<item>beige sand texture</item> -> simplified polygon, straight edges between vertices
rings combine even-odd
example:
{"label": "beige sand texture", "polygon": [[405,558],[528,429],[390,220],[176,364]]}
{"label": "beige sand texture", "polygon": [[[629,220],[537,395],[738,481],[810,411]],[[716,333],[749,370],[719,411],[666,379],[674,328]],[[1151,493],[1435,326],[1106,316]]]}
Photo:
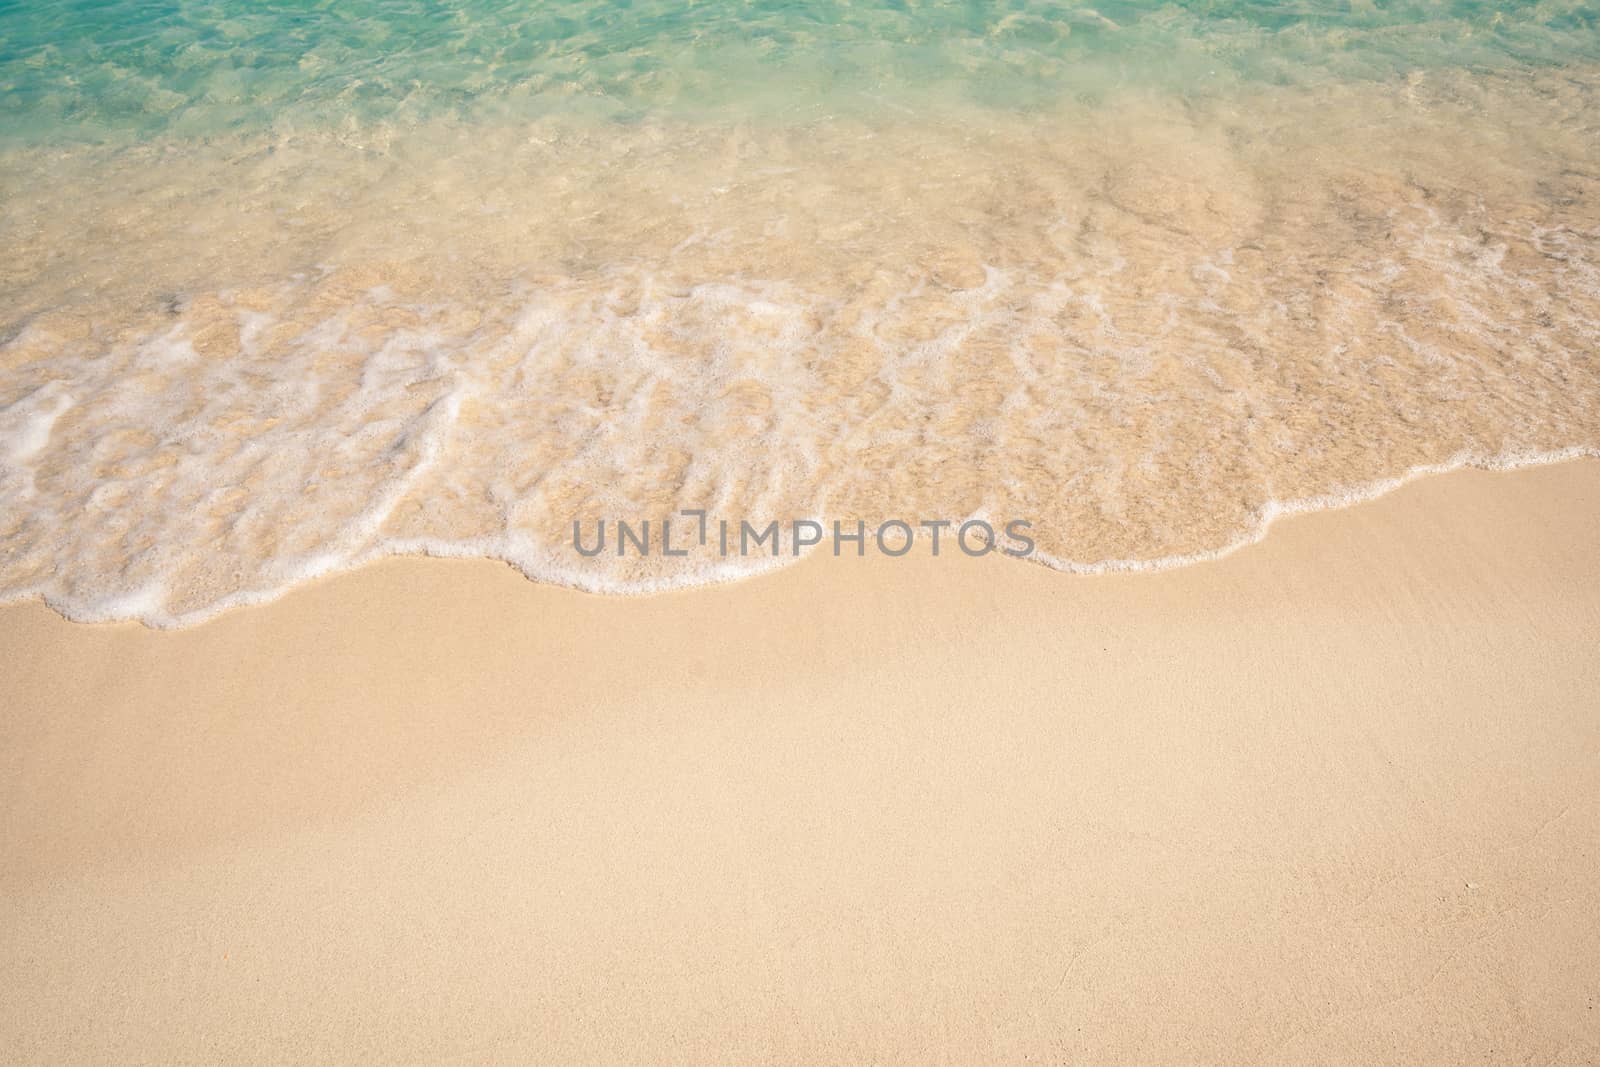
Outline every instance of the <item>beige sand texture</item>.
{"label": "beige sand texture", "polygon": [[454,1063],[1596,1063],[1600,1046],[1600,461],[1505,473],[1466,472],[1422,480],[1366,506],[1281,521],[1265,542],[1217,562],[1160,574],[1072,577],[1002,559],[818,560],[740,584],[639,599],[602,598],[531,584],[501,564],[410,560],[379,564],[179,633],[69,624],[37,604],[0,610],[0,1047],[13,1063],[449,1062]]}

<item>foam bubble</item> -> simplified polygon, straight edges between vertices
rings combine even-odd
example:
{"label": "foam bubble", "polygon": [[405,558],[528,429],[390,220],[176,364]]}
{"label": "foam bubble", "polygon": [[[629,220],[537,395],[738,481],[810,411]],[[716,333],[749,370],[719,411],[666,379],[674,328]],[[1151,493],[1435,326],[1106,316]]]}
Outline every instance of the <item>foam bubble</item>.
{"label": "foam bubble", "polygon": [[1600,187],[1592,172],[1600,78],[1573,70],[1556,77],[1437,76],[1408,95],[1363,89],[1257,91],[1204,106],[1136,92],[1089,110],[771,126],[736,123],[424,123],[345,135],[254,136],[124,149],[0,150],[0,180],[8,190],[0,401],[0,600],[39,596],[71,618],[185,625],[391,553],[503,558],[534,579],[599,592],[634,593],[735,579],[793,562],[796,554],[582,557],[571,546],[573,524],[668,519],[689,508],[736,522],[1029,519],[1041,563],[1071,571],[1145,569],[1210,559],[1259,538],[1278,515],[1362,500],[1426,472],[1591,456],[1600,442]]}

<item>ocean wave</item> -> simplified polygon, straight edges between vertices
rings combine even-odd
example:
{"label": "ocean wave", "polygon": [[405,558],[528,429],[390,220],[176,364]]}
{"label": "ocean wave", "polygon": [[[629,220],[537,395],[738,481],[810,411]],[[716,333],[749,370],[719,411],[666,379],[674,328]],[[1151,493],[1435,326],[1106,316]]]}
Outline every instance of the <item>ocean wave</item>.
{"label": "ocean wave", "polygon": [[0,234],[14,254],[0,263],[0,600],[40,597],[71,618],[183,626],[385,554],[503,558],[533,578],[599,592],[641,592],[738,578],[791,560],[578,555],[572,523],[642,519],[693,510],[749,521],[1026,518],[1043,564],[1078,571],[1154,568],[1211,558],[1259,538],[1275,516],[1367,498],[1422,472],[1592,455],[1600,439],[1600,104],[1590,72],[1545,75],[1451,74],[1391,86],[1261,90],[1207,104],[1138,90],[1109,103],[1003,117],[843,118],[797,126],[737,122],[438,124],[316,134],[0,152]]}

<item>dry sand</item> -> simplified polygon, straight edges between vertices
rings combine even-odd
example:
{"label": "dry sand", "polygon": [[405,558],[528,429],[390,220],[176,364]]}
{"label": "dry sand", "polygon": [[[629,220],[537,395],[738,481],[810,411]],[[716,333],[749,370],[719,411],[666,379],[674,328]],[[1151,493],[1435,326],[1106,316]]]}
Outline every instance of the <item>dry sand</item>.
{"label": "dry sand", "polygon": [[500,564],[413,560],[383,563],[181,633],[68,624],[38,604],[0,609],[0,1045],[8,1062],[686,1062],[1597,1063],[1600,1049],[1600,461],[1504,474],[1468,472],[1425,480],[1361,508],[1282,521],[1265,542],[1218,562],[1163,574],[1080,578],[1008,561],[819,559],[743,584],[632,601],[532,585]]}

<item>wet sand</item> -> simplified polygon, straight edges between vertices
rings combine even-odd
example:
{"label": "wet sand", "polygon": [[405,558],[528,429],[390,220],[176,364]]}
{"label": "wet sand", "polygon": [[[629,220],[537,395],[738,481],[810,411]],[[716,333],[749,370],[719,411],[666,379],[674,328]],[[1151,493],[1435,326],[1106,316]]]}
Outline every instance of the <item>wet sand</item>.
{"label": "wet sand", "polygon": [[1265,541],[1219,561],[1163,573],[1080,577],[1001,559],[818,559],[748,582],[635,599],[598,597],[531,583],[500,563],[427,560],[381,562],[182,632],[68,623],[37,603],[0,608],[0,1040],[12,1062],[1001,1062],[1582,1063],[1600,1058],[1600,565],[1600,460],[1509,473],[1464,472],[1425,479],[1357,508],[1281,520]]}

